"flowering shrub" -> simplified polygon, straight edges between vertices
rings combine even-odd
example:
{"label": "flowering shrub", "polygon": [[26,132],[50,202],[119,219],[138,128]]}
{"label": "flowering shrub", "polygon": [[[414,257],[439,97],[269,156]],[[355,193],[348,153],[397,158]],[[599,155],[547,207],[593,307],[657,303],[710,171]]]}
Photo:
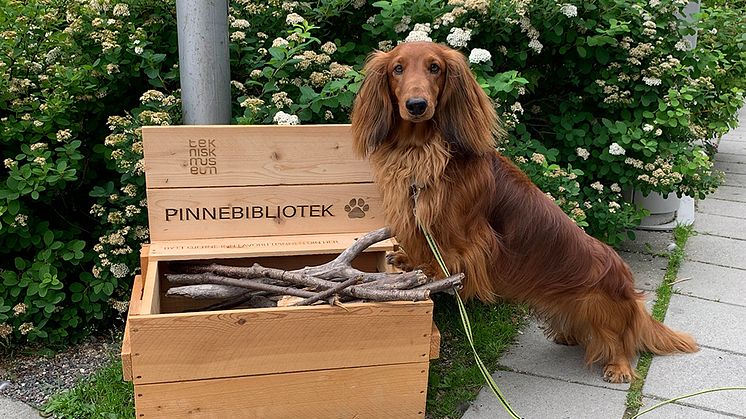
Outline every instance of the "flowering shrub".
{"label": "flowering shrub", "polygon": [[[96,227],[88,213],[91,184],[110,177],[99,140],[106,129],[106,114],[131,107],[133,102],[127,89],[149,83],[160,87],[170,68],[160,69],[173,59],[164,54],[176,52],[175,44],[162,27],[173,27],[173,13],[166,6],[141,2],[117,3],[106,1],[76,1],[26,0],[4,2],[0,12],[0,148],[4,165],[0,185],[0,344],[18,340],[54,343],[71,338],[74,331],[93,327],[96,321],[111,317],[113,312],[110,300],[116,288],[125,289],[130,279],[119,283],[98,283],[91,272],[92,255],[87,244]],[[154,54],[150,44],[158,44],[164,53]]]}
{"label": "flowering shrub", "polygon": [[[721,6],[706,8],[693,25],[679,19],[684,0],[601,0],[593,2],[454,0],[378,0],[321,0],[317,2],[231,0],[229,13],[233,114],[235,124],[345,123],[363,76],[360,72],[365,58],[373,49],[389,50],[402,41],[443,41],[465,53],[482,88],[493,98],[509,134],[499,146],[580,226],[608,243],[619,242],[644,213],[622,199],[623,189],[704,196],[716,187],[720,178],[712,169],[713,140],[728,130],[743,99],[745,68],[743,11]],[[136,251],[147,238],[140,126],[181,123],[176,62],[176,31],[173,4],[132,0],[70,0],[63,7],[50,0],[14,1],[0,12],[0,22],[12,22],[13,27],[0,33],[0,139],[6,171],[0,187],[0,246],[3,286],[0,290],[0,338],[57,341],[73,330],[125,310],[131,277],[138,264]],[[697,30],[700,42],[693,50],[684,36]]]}

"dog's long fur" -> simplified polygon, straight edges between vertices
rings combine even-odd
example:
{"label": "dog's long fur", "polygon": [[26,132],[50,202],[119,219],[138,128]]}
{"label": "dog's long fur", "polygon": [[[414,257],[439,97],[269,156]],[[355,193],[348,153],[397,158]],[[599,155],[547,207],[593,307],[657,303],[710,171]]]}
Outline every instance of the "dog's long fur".
{"label": "dog's long fur", "polygon": [[[697,345],[689,335],[675,332],[652,318],[645,309],[642,294],[636,291],[630,269],[614,250],[581,230],[509,160],[495,151],[495,137],[501,133],[492,103],[475,80],[462,53],[434,43],[404,43],[388,53],[378,52],[372,54],[366,64],[366,77],[355,101],[352,117],[354,147],[359,155],[369,157],[376,181],[382,193],[387,220],[406,253],[395,254],[394,263],[405,268],[418,267],[433,275],[440,271],[416,223],[421,223],[438,241],[450,271],[466,273],[462,296],[492,302],[499,298],[529,303],[548,324],[548,335],[559,343],[584,345],[587,363],[604,362],[604,379],[613,382],[629,381],[635,374],[629,362],[640,349],[660,354],[697,351]],[[407,110],[412,97],[427,99],[427,109],[423,115],[414,115]],[[418,190],[415,220],[413,190]]]}

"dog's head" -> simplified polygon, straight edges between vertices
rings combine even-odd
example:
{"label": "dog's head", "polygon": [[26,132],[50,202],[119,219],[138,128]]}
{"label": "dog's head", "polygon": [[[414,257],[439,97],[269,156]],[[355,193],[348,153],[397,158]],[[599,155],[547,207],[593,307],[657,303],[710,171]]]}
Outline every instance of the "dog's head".
{"label": "dog's head", "polygon": [[355,148],[359,155],[366,156],[392,136],[395,129],[403,124],[432,124],[449,144],[452,153],[469,155],[476,154],[480,155],[494,149],[494,137],[498,132],[497,117],[492,103],[474,78],[464,56],[459,52],[439,44],[428,42],[402,43],[390,52],[376,52],[370,55],[365,66],[366,77],[356,98],[352,114],[352,125]]}

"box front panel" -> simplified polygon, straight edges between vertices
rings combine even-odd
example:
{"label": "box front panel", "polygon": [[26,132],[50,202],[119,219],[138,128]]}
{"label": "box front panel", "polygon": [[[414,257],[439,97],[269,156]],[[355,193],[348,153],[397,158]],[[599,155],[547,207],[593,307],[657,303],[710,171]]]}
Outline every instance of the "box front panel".
{"label": "box front panel", "polygon": [[148,189],[148,207],[151,241],[258,236],[294,235],[321,233],[342,233],[372,231],[385,225],[381,198],[374,183],[358,184],[274,186],[270,187],[248,187],[157,189]]}
{"label": "box front panel", "polygon": [[427,362],[416,363],[293,373],[157,384],[135,385],[135,401],[138,418],[279,418],[317,418],[321,419],[338,418],[424,418],[429,365]]}
{"label": "box front panel", "polygon": [[133,373],[135,383],[150,383],[328,369],[428,361],[430,351],[430,337],[432,333],[432,301],[419,302],[365,303],[347,304],[344,308],[326,306],[255,309],[176,314],[143,315],[130,318]]}

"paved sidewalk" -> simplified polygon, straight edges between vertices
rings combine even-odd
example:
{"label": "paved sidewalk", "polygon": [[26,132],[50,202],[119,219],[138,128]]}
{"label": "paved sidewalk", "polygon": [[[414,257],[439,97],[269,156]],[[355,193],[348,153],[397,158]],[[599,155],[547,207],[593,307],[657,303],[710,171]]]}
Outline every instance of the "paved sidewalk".
{"label": "paved sidewalk", "polygon": [[[698,234],[690,238],[685,251],[686,257],[677,276],[681,279],[690,278],[675,285],[665,321],[671,328],[687,331],[694,335],[702,349],[696,354],[654,357],[643,389],[644,405],[641,410],[670,398],[710,388],[728,386],[746,386],[746,107],[740,111],[740,127],[724,137],[720,144],[716,167],[726,172],[726,181],[716,194],[699,203],[694,227]],[[545,339],[537,322],[531,322],[500,361],[502,371],[495,372],[494,378],[517,413],[528,419],[579,418],[622,418],[626,408],[626,397],[629,384],[619,385],[605,383],[601,377],[601,366],[595,365],[590,371],[583,367],[583,349],[553,344]],[[636,241],[625,244],[620,252],[635,273],[637,287],[648,291],[648,298],[654,298],[654,291],[662,281],[667,263],[666,258],[655,256],[666,252],[673,239],[670,233],[638,232]],[[679,419],[746,418],[746,391],[730,391],[706,394],[665,406],[641,417],[647,419],[675,418]],[[483,389],[462,418],[467,419],[504,418],[508,416],[488,389]]]}
{"label": "paved sidewalk", "polygon": [[0,396],[0,418],[17,419],[39,419],[43,417],[36,410],[29,406],[21,402],[13,400]]}

